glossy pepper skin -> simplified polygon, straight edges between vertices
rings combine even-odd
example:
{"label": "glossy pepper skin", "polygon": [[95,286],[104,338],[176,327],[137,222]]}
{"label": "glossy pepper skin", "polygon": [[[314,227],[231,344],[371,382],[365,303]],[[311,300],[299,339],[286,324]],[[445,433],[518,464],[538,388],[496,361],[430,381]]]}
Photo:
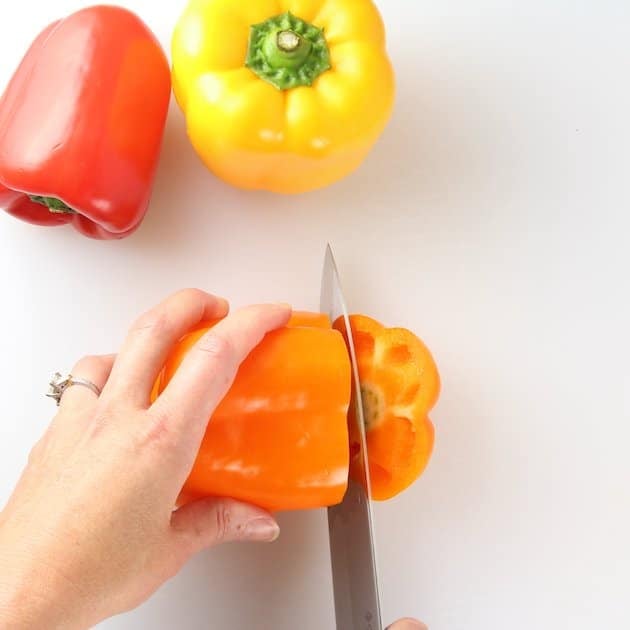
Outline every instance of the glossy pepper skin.
{"label": "glossy pepper skin", "polygon": [[[363,405],[372,496],[377,501],[391,498],[410,486],[420,475],[428,463],[434,445],[434,428],[427,414],[437,402],[440,390],[440,380],[437,368],[430,351],[416,335],[403,328],[386,328],[380,322],[363,315],[351,315],[350,322],[357,360]],[[349,425],[351,458],[350,475],[360,483],[363,479],[359,454],[359,440],[356,422],[352,417]],[[339,319],[333,325],[348,339],[343,320]]]}
{"label": "glossy pepper skin", "polygon": [[138,227],[147,209],[160,150],[170,95],[170,72],[167,60],[159,43],[145,24],[128,10],[112,6],[93,6],[79,11],[48,26],[33,42],[10,81],[0,101],[0,205],[10,214],[33,224],[50,226],[70,223],[84,235],[99,239],[123,238]]}
{"label": "glossy pepper skin", "polygon": [[[324,507],[341,502],[347,486],[349,461],[347,417],[351,389],[350,364],[342,335],[331,327],[330,321],[323,315],[297,313],[287,327],[268,334],[241,366],[232,387],[211,417],[194,466],[181,494],[180,504],[204,496],[228,496],[262,506],[273,511]],[[156,384],[153,396],[158,395],[167,385],[189,349],[212,324],[207,324],[187,335],[172,351]]]}
{"label": "glossy pepper skin", "polygon": [[173,81],[175,96],[186,117],[188,133],[194,148],[211,171],[228,183],[247,189],[264,189],[281,193],[298,193],[323,187],[348,175],[361,164],[388,122],[394,99],[394,74],[385,49],[385,34],[381,18],[372,0],[259,0],[250,3],[239,0],[191,0],[176,26],[172,39]]}

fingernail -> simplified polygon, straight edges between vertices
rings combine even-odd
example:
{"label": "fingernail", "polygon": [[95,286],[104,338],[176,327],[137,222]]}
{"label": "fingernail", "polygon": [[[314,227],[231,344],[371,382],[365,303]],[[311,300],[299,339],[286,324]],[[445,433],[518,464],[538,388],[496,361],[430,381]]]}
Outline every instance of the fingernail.
{"label": "fingernail", "polygon": [[278,302],[274,305],[280,308],[285,309],[292,310],[292,306],[288,303],[284,302]]}
{"label": "fingernail", "polygon": [[243,538],[246,540],[264,542],[273,542],[279,537],[280,531],[278,524],[273,519],[266,517],[258,517],[248,522],[245,527],[243,533]]}

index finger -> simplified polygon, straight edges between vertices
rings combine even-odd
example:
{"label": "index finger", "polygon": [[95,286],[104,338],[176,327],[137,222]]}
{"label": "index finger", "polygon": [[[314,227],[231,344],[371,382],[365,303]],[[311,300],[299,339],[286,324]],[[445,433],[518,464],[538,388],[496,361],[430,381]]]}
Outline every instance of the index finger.
{"label": "index finger", "polygon": [[123,345],[118,354],[109,379],[103,393],[104,397],[112,398],[145,408],[148,407],[151,388],[172,346],[187,332],[194,326],[207,319],[224,317],[229,309],[227,303],[224,299],[209,294],[197,289],[185,289],[171,295],[161,303],[140,317],[131,328]]}
{"label": "index finger", "polygon": [[267,333],[288,323],[292,308],[283,304],[249,306],[236,311],[215,325],[194,345],[182,362],[172,379],[153,405],[150,411],[167,420],[170,431],[178,436],[178,441],[186,442],[190,447],[191,459],[196,454],[210,417],[231,386],[240,365],[254,348],[259,344]]}

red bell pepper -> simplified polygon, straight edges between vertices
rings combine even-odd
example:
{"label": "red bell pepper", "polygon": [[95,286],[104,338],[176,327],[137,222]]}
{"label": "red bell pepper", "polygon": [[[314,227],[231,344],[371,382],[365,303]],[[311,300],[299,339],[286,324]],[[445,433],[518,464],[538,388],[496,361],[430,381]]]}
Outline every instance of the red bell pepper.
{"label": "red bell pepper", "polygon": [[138,227],[146,212],[159,156],[170,97],[170,71],[167,59],[158,41],[146,25],[129,10],[112,6],[94,6],[77,12],[48,26],[33,42],[10,81],[0,101],[0,206],[16,217],[37,225],[57,225],[71,223],[81,234],[98,239],[123,238]]}

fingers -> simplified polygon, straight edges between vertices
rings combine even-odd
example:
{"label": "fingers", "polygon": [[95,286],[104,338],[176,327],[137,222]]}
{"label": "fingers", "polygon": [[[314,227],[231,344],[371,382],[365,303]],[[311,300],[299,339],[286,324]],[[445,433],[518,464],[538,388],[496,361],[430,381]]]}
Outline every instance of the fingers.
{"label": "fingers", "polygon": [[417,620],[409,618],[405,618],[400,620],[389,626],[387,630],[428,630],[427,626],[423,623]]}
{"label": "fingers", "polygon": [[140,317],[130,330],[117,358],[103,395],[130,403],[134,406],[145,407],[149,404],[150,392],[156,378],[165,361],[172,346],[185,334],[196,325],[203,321],[225,317],[228,311],[228,303],[223,299],[195,289],[187,289],[172,295],[160,304]]}
{"label": "fingers", "polygon": [[187,504],[173,513],[171,524],[178,555],[180,554],[186,559],[198,551],[221,543],[237,541],[258,542],[273,542],[280,534],[279,526],[269,513],[260,508],[226,498],[206,498]]}
{"label": "fingers", "polygon": [[[115,358],[115,355],[103,355],[101,356],[88,356],[83,358],[75,364],[71,372],[72,376],[90,381],[102,391],[110,375]],[[60,410],[70,410],[84,407],[89,404],[94,403],[97,399],[97,395],[90,388],[79,385],[70,386],[63,394],[60,403]]]}
{"label": "fingers", "polygon": [[186,438],[191,448],[191,458],[195,455],[210,416],[231,385],[240,365],[247,356],[262,340],[266,333],[287,324],[291,311],[289,305],[258,305],[240,309],[218,323],[193,346],[172,379],[153,406],[153,411],[161,418],[167,417],[171,431]]}

